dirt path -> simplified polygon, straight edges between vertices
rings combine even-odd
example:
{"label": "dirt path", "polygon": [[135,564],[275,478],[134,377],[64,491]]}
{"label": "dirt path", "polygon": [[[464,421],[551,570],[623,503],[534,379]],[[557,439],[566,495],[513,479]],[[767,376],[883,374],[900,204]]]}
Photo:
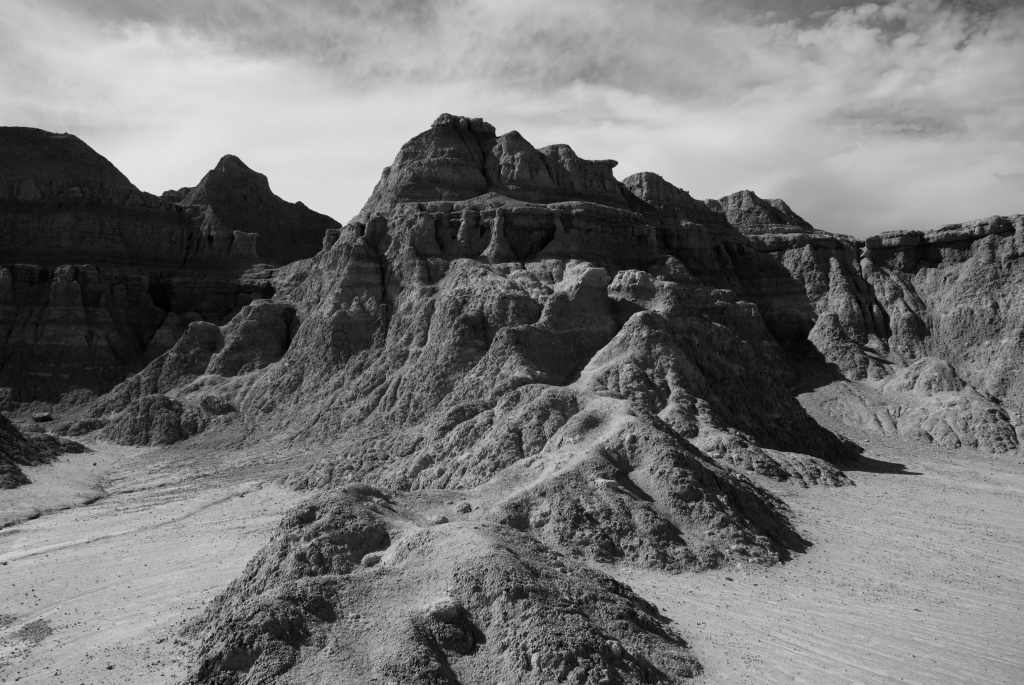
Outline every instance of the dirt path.
{"label": "dirt path", "polygon": [[913,475],[851,473],[857,487],[789,489],[783,495],[792,506],[799,529],[815,545],[790,563],[769,569],[737,568],[696,576],[676,576],[620,569],[614,573],[661,607],[691,644],[706,670],[696,683],[806,683],[814,685],[868,683],[974,683],[1018,685],[1024,681],[1024,470],[1018,455],[1000,456],[887,446],[875,441],[869,457],[904,463]]}

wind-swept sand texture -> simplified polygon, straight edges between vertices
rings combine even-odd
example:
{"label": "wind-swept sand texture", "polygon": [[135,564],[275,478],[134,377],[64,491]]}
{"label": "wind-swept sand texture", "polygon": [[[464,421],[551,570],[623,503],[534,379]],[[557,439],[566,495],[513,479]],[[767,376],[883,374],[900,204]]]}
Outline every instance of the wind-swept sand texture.
{"label": "wind-swept sand texture", "polygon": [[[0,682],[95,683],[177,682],[183,679],[188,653],[178,634],[181,624],[240,573],[246,562],[264,543],[285,509],[299,498],[297,494],[272,483],[215,479],[213,483],[169,478],[155,474],[143,451],[117,452],[107,446],[95,445],[96,453],[71,456],[88,460],[88,469],[116,466],[116,471],[105,470],[99,482],[111,495],[89,505],[60,510],[0,530]],[[84,484],[82,469],[66,462],[27,468],[33,483],[0,498],[0,516],[9,517],[27,501],[43,509],[69,506],[68,488],[56,487],[62,475],[70,482]]]}
{"label": "wind-swept sand texture", "polygon": [[[693,652],[706,670],[694,683],[797,683],[820,684],[957,683],[1016,684],[1024,681],[1024,467],[1019,454],[998,456],[973,451],[931,448],[856,435],[870,458],[904,464],[905,472],[852,472],[856,486],[834,490],[789,488],[782,494],[792,508],[798,528],[815,546],[787,564],[767,569],[747,565],[693,576],[674,576],[621,567],[614,575],[657,604],[690,637]],[[812,406],[817,399],[806,394],[801,400]]]}

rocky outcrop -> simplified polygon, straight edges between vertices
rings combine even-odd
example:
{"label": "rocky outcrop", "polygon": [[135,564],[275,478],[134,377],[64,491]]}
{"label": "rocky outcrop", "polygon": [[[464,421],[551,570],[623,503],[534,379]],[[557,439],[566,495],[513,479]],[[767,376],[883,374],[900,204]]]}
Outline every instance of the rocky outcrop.
{"label": "rocky outcrop", "polygon": [[6,417],[0,414],[0,489],[11,489],[31,482],[20,467],[27,466],[34,466],[47,463],[64,453],[79,453],[85,451],[84,446],[66,438],[59,438],[48,434],[40,429],[24,433]]}
{"label": "rocky outcrop", "polygon": [[212,425],[226,421],[236,411],[232,385],[226,379],[255,372],[280,359],[287,350],[298,326],[293,306],[260,300],[243,308],[229,323],[222,327],[203,321],[193,322],[170,349],[91,406],[88,420],[65,425],[60,430],[68,434],[102,429],[103,437],[128,445],[168,445],[190,438]]}
{"label": "rocky outcrop", "polygon": [[443,114],[432,124],[431,128],[403,145],[392,165],[386,168],[376,188],[358,218],[366,221],[377,211],[388,211],[396,202],[449,201],[467,200],[493,192],[512,199],[541,204],[573,200],[583,200],[620,208],[626,208],[626,199],[611,171],[618,164],[612,160],[592,161],[580,159],[567,144],[536,149],[515,131],[497,137],[493,126],[481,120]]}
{"label": "rocky outcrop", "polygon": [[328,679],[346,683],[379,680],[407,683],[511,682],[638,683],[672,683],[700,672],[684,643],[654,606],[617,581],[547,549],[530,536],[503,525],[473,525],[459,521],[434,526],[408,514],[408,501],[365,486],[348,486],[337,493],[317,495],[286,514],[272,542],[249,563],[242,577],[233,583],[188,630],[203,644],[188,683],[297,682]]}
{"label": "rocky outcrop", "polygon": [[[289,203],[273,194],[266,176],[250,169],[237,157],[227,154],[202,180],[174,203],[187,208],[194,208],[200,212],[199,234],[213,237],[214,251],[227,253],[229,257],[247,261],[259,261],[279,266],[293,261],[310,257],[318,252],[326,231],[339,228],[339,224],[331,218],[310,210],[301,203]],[[216,250],[217,240],[225,241],[225,249]]]}
{"label": "rocky outcrop", "polygon": [[[910,231],[880,234],[865,241],[804,230],[759,229],[760,214],[753,212],[749,218],[735,220],[757,248],[777,259],[803,287],[818,317],[808,337],[828,363],[850,381],[864,381],[882,393],[881,406],[873,401],[854,410],[849,403],[858,404],[863,394],[852,392],[837,415],[867,428],[917,437],[952,447],[969,446],[997,452],[1013,451],[1020,447],[1016,427],[1024,398],[1019,370],[1020,291],[1024,284],[1018,265],[1024,216],[1000,217],[948,226],[929,232]],[[923,374],[929,378],[956,379],[946,384],[906,382]],[[855,417],[874,417],[861,422]]]}
{"label": "rocky outcrop", "polygon": [[0,383],[13,402],[86,398],[106,391],[129,371],[137,370],[169,348],[191,321],[206,320],[220,325],[253,300],[272,295],[271,277],[275,266],[316,254],[328,230],[336,230],[339,224],[298,204],[287,203],[271,193],[266,177],[251,170],[235,157],[227,156],[195,187],[157,197],[139,191],[111,164],[74,136],[23,128],[0,128]]}
{"label": "rocky outcrop", "polygon": [[6,417],[0,414],[0,489],[11,489],[30,482],[19,466],[30,465],[42,462],[46,459],[41,459],[38,451]]}

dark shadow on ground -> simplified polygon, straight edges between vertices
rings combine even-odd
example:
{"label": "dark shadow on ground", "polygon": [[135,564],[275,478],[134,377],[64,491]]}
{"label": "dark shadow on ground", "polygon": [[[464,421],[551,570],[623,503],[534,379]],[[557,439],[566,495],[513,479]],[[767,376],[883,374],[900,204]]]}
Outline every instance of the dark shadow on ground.
{"label": "dark shadow on ground", "polygon": [[862,472],[914,476],[924,475],[920,472],[908,471],[904,464],[875,459],[860,453],[851,463],[843,465],[842,470],[847,473],[852,472]]}

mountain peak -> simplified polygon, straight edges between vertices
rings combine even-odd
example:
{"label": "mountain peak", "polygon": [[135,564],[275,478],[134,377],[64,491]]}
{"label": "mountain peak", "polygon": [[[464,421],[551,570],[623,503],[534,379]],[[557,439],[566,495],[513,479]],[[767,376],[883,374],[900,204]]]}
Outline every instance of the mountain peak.
{"label": "mountain peak", "polygon": [[763,199],[751,190],[741,190],[715,200],[708,200],[707,204],[717,211],[723,212],[730,223],[748,235],[764,233],[813,233],[817,230],[809,223],[797,214],[781,199]]}
{"label": "mountain peak", "polygon": [[586,160],[579,157],[567,144],[557,144],[537,149],[516,130],[497,136],[495,127],[482,119],[458,116],[445,113],[435,119],[431,127],[403,145],[391,166],[385,169],[381,179],[360,215],[364,221],[377,209],[398,202],[460,201],[491,193],[521,201],[543,204],[566,201],[587,201],[623,208],[627,206],[621,184],[612,176],[615,160]]}
{"label": "mountain peak", "polygon": [[137,189],[116,167],[76,136],[65,133],[54,133],[35,128],[23,127],[0,127],[0,159],[4,160],[0,168],[0,198],[29,202],[59,200],[85,200],[120,203]]}
{"label": "mountain peak", "polygon": [[264,174],[254,171],[236,156],[229,154],[223,156],[212,170],[208,172],[183,200],[180,204],[193,205],[207,205],[216,204],[219,198],[239,194],[249,200],[264,201],[274,196],[270,188],[268,179]]}

